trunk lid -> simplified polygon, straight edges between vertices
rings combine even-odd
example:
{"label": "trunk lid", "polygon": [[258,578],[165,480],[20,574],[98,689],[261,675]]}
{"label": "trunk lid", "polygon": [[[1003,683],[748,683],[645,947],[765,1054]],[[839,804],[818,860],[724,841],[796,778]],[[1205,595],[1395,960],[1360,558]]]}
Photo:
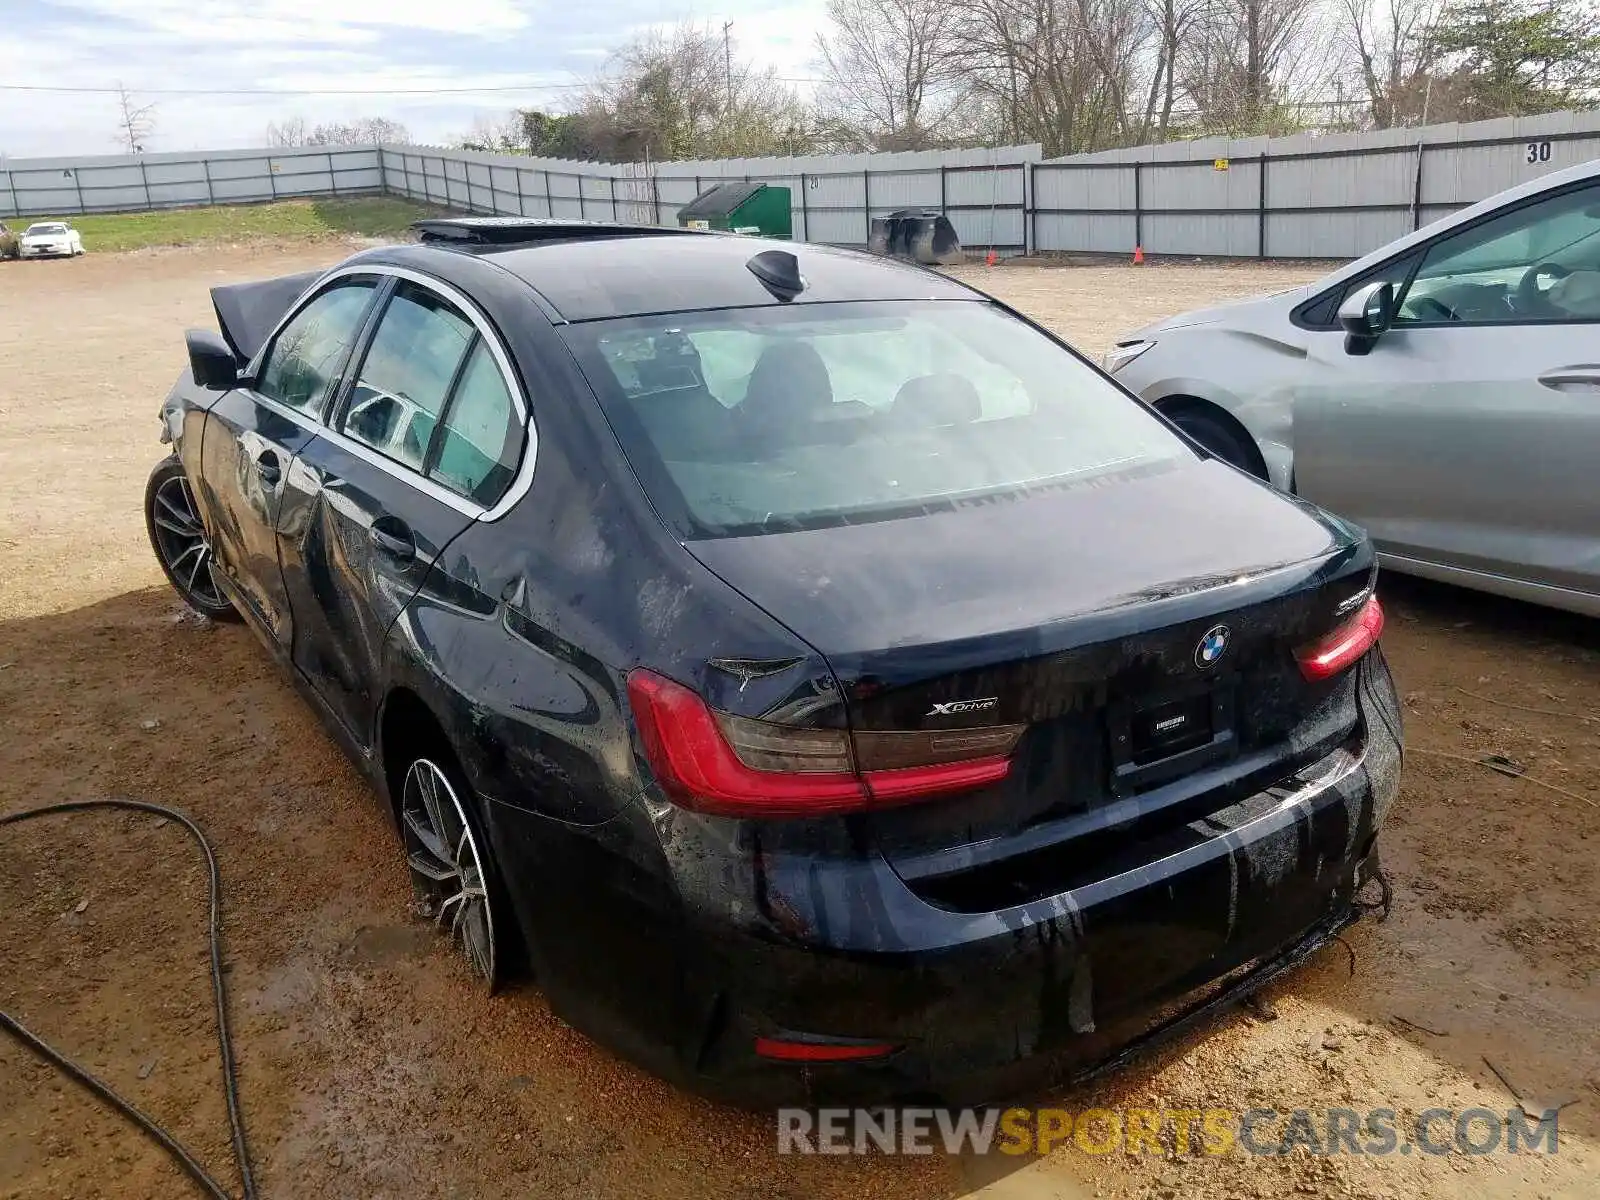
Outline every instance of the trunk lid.
{"label": "trunk lid", "polygon": [[[857,732],[1025,726],[1007,778],[989,787],[856,817],[907,882],[934,890],[1014,854],[1034,854],[1049,831],[1080,837],[1085,850],[1139,809],[1142,797],[1253,782],[1334,738],[1353,717],[1339,680],[1310,684],[1300,676],[1291,651],[1331,629],[1370,580],[1373,552],[1359,530],[1214,461],[1197,460],[1100,479],[1087,485],[856,525],[688,543],[691,553],[825,655],[839,682],[850,725]],[[963,898],[941,893],[941,903],[988,909],[1016,899],[1017,872],[1009,871]],[[1063,890],[1060,870],[1023,890]],[[1170,819],[1193,819],[1177,802]]]}

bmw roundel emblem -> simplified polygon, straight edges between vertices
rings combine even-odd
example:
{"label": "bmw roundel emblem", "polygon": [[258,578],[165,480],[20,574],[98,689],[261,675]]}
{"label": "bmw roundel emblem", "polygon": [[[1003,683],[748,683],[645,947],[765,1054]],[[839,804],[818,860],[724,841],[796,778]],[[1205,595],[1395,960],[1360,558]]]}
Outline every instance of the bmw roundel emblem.
{"label": "bmw roundel emblem", "polygon": [[1205,669],[1214,666],[1223,658],[1230,641],[1231,633],[1227,625],[1217,625],[1208,630],[1197,645],[1194,654],[1194,660],[1198,668]]}

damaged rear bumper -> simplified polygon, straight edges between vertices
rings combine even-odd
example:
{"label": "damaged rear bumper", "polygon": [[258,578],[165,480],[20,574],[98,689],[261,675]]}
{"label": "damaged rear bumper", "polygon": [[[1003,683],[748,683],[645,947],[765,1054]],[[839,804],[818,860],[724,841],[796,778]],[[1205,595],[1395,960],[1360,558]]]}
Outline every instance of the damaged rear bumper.
{"label": "damaged rear bumper", "polygon": [[[1238,999],[1310,955],[1360,914],[1355,894],[1376,868],[1376,833],[1398,787],[1399,714],[1388,672],[1376,654],[1363,667],[1360,734],[1279,783],[1195,821],[1205,832],[1170,854],[1037,901],[994,912],[956,912],[917,893],[883,861],[852,863],[852,877],[821,878],[814,860],[803,874],[787,876],[781,861],[765,863],[763,909],[788,915],[789,939],[735,922],[701,928],[688,988],[701,993],[697,1009],[713,1014],[683,1079],[698,1090],[745,1105],[868,1104],[912,1096],[947,1104],[986,1103],[1095,1074]],[[750,1050],[757,1037],[809,1034],[892,1043],[897,1051],[879,1061],[799,1066],[762,1060]]]}

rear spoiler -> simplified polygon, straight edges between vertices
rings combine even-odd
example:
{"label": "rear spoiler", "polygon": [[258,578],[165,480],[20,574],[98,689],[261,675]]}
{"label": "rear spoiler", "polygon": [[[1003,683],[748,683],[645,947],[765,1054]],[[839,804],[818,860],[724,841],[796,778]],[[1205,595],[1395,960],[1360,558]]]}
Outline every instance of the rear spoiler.
{"label": "rear spoiler", "polygon": [[222,336],[241,365],[252,360],[290,307],[322,275],[323,271],[312,271],[262,281],[213,287],[211,295]]}

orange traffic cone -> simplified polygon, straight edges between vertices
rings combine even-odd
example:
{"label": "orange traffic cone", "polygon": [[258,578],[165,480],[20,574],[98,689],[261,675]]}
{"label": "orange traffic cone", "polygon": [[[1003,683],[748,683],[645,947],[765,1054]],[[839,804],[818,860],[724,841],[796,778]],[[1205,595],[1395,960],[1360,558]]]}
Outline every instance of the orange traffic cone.
{"label": "orange traffic cone", "polygon": [[993,268],[997,262],[997,253],[992,247],[988,252],[986,258],[986,265]]}
{"label": "orange traffic cone", "polygon": [[1136,246],[1134,252],[1132,261],[1133,265],[1143,265],[1145,260],[1142,246]]}

